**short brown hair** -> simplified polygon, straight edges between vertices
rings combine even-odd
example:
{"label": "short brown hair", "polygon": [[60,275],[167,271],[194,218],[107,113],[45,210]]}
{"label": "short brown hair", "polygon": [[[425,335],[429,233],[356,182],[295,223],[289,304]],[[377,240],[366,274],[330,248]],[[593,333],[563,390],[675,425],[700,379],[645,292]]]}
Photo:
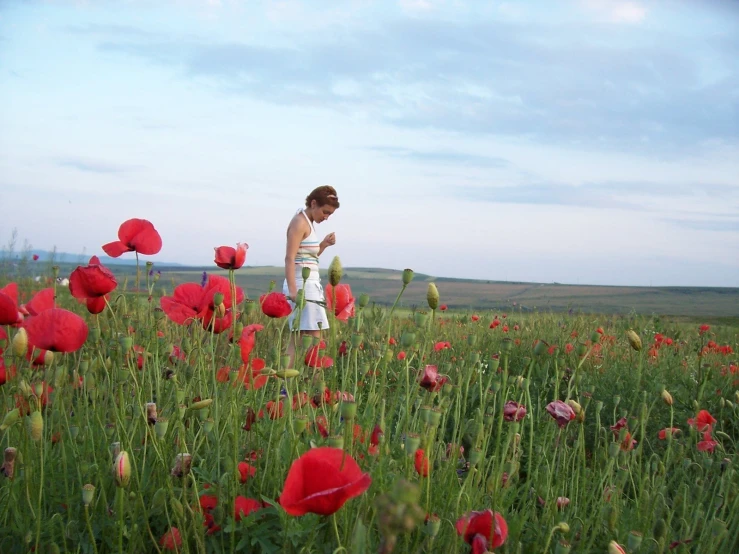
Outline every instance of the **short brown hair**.
{"label": "short brown hair", "polygon": [[306,207],[310,207],[312,201],[315,200],[319,206],[329,205],[337,209],[340,207],[337,192],[332,186],[326,185],[315,188],[306,198]]}

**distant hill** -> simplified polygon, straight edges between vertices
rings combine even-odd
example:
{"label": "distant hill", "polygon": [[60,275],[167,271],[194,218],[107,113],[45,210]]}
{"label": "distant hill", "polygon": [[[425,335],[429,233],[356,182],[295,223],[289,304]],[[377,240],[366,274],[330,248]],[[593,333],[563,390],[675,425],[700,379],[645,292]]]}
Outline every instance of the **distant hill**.
{"label": "distant hill", "polygon": [[[10,259],[15,262],[24,260],[31,261],[34,255],[38,256],[37,262],[47,263],[52,261],[57,264],[72,264],[77,265],[86,263],[92,254],[74,254],[63,252],[52,252],[44,250],[37,250],[33,250],[20,252],[16,251],[10,256],[7,250],[0,250],[0,260],[6,261]],[[105,265],[124,265],[135,266],[136,262],[135,257],[130,255],[123,256],[119,258],[114,258],[104,255],[99,255],[100,262]],[[181,264],[175,263],[164,263],[157,261],[157,265],[172,267],[186,267]]]}

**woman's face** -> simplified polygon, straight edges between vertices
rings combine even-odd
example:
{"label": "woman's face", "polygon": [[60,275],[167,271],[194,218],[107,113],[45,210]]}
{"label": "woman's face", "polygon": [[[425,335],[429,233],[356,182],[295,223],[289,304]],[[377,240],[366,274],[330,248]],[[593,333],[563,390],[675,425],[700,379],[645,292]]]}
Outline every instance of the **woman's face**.
{"label": "woman's face", "polygon": [[311,208],[313,219],[315,223],[320,223],[327,220],[335,211],[336,208],[332,206],[327,204],[319,207],[317,203],[314,199],[311,204]]}

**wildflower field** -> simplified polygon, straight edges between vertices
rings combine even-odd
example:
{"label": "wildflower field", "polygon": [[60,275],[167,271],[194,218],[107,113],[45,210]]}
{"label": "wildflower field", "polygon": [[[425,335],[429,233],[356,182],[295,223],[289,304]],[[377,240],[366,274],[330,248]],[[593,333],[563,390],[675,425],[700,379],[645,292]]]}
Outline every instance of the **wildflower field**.
{"label": "wildflower field", "polygon": [[[0,437],[3,461],[0,477],[0,553],[51,552],[98,553],[109,552],[462,553],[671,552],[730,553],[739,551],[739,481],[736,442],[739,438],[739,377],[737,327],[678,323],[657,317],[461,311],[444,305],[444,291],[430,284],[424,310],[397,310],[414,272],[404,271],[393,307],[376,307],[366,295],[355,299],[336,258],[330,268],[326,294],[331,325],[319,339],[299,338],[293,363],[286,355],[291,307],[280,292],[243,290],[234,280],[246,257],[246,245],[216,248],[215,265],[229,272],[168,288],[152,262],[141,262],[139,278],[121,281],[95,257],[65,276],[50,266],[38,282],[29,276],[0,274]],[[155,255],[162,241],[149,221],[129,220],[120,227],[119,240],[102,246],[108,255]]]}

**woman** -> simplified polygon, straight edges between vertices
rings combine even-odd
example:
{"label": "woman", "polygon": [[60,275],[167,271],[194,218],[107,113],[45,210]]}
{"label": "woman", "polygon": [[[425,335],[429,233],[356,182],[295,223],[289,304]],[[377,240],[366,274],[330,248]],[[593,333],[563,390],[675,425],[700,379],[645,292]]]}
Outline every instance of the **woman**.
{"label": "woman", "polygon": [[[335,244],[335,233],[329,233],[319,242],[314,225],[327,220],[340,206],[336,190],[328,185],[315,188],[306,198],[305,209],[299,210],[291,220],[287,230],[287,242],[285,262],[285,279],[282,292],[294,303],[298,291],[303,289],[306,301],[302,310],[299,325],[294,322],[297,312],[293,312],[289,319],[290,330],[299,330],[301,334],[319,336],[320,330],[329,328],[328,319],[324,307],[309,300],[324,302],[325,299],[319,276],[318,265],[319,257],[326,248]],[[291,339],[289,343],[290,368],[294,365],[295,340]],[[308,278],[304,281],[302,277],[303,267],[311,269]]]}

